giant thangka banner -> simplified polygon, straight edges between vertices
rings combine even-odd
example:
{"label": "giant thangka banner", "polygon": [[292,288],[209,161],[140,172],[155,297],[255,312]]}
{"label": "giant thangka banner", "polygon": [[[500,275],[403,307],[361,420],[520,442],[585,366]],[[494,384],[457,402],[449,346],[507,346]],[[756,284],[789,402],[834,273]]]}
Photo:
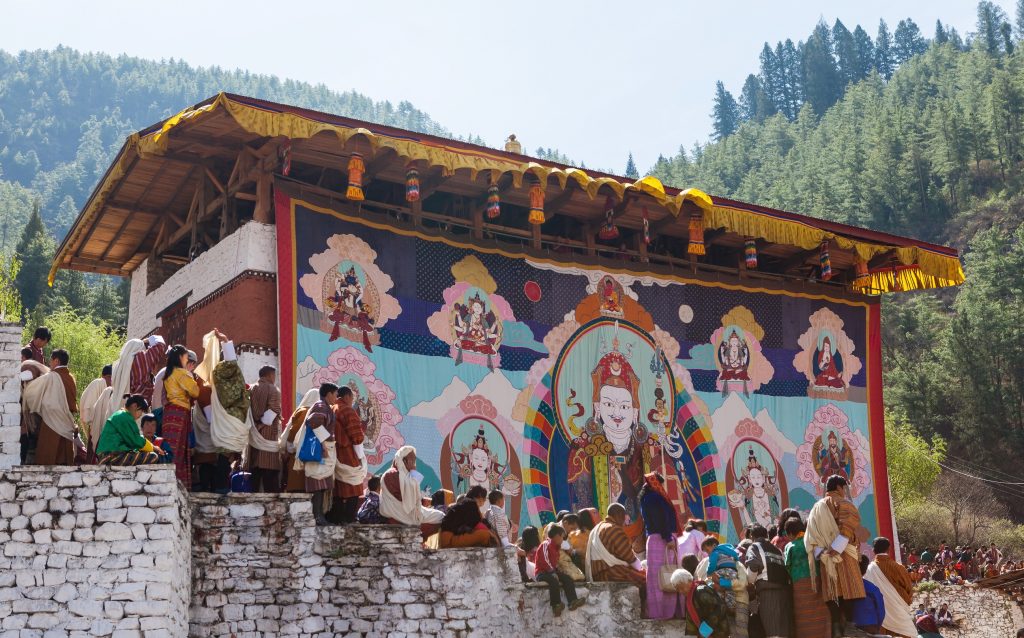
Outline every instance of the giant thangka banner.
{"label": "giant thangka banner", "polygon": [[365,450],[371,471],[382,472],[402,444],[416,446],[425,494],[443,487],[460,494],[475,484],[504,491],[509,518],[520,527],[550,521],[556,511],[623,503],[634,521],[638,516],[637,493],[648,470],[661,471],[680,517],[707,518],[710,529],[731,540],[749,523],[772,524],[786,506],[806,512],[822,494],[825,476],[846,475],[863,522],[862,539],[891,531],[880,393],[879,306],[860,297],[829,297],[810,286],[803,292],[643,272],[637,262],[602,268],[526,254],[320,208],[277,193],[282,387],[287,398],[329,381],[352,388],[367,435]]}

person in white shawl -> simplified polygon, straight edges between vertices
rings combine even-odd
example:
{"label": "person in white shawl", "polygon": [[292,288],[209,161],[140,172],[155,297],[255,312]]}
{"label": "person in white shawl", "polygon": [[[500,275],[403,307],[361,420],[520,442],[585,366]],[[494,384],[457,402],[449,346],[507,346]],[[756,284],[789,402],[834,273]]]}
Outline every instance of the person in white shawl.
{"label": "person in white shawl", "polygon": [[[117,362],[113,363],[110,382],[100,393],[89,409],[90,436],[94,442],[98,441],[104,425],[108,418],[124,406],[125,396],[129,394],[132,368],[135,355],[145,350],[146,346],[145,342],[139,339],[129,339],[121,349]],[[83,406],[85,398],[83,394]]]}
{"label": "person in white shawl", "polygon": [[94,456],[96,446],[104,423],[98,423],[94,413],[97,407],[97,402],[102,395],[105,389],[111,385],[112,365],[105,365],[101,372],[101,376],[91,381],[82,394],[79,402],[80,406],[80,419],[83,431],[88,437],[87,445],[90,456]]}
{"label": "person in white shawl", "polygon": [[912,617],[910,604],[913,594],[913,585],[905,568],[888,555],[891,545],[890,540],[880,536],[873,543],[875,558],[868,567],[863,579],[874,584],[882,594],[885,608],[885,616],[881,628],[899,636],[912,637],[918,633]]}
{"label": "person in white shawl", "polygon": [[400,524],[420,527],[426,537],[435,530],[423,526],[438,526],[445,515],[440,511],[423,506],[420,486],[423,476],[416,469],[416,449],[406,444],[397,451],[391,468],[383,474],[380,500],[380,512],[381,516],[391,519]]}

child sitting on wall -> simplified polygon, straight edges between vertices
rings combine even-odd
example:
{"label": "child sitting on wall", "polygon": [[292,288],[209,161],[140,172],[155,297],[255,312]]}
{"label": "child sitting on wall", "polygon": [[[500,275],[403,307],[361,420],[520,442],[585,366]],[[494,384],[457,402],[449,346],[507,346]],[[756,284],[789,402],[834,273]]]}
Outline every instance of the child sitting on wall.
{"label": "child sitting on wall", "polygon": [[536,555],[536,581],[548,584],[550,602],[554,616],[558,617],[566,607],[561,602],[559,587],[565,593],[566,601],[570,610],[578,609],[586,601],[577,597],[573,579],[558,569],[559,560],[562,545],[565,539],[565,530],[559,525],[555,524],[550,526],[548,530],[548,539],[541,544]]}

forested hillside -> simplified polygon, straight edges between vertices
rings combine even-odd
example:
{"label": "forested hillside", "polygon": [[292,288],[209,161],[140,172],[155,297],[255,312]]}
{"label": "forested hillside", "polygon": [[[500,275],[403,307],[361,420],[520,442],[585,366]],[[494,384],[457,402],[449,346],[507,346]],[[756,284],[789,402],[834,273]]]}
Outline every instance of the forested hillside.
{"label": "forested hillside", "polygon": [[1024,518],[1024,475],[1017,460],[1024,456],[1024,335],[1018,317],[1024,305],[1024,61],[1024,0],[1012,20],[990,1],[979,3],[976,30],[964,37],[940,22],[929,40],[911,20],[900,21],[893,35],[882,21],[873,40],[862,27],[818,24],[806,41],[764,44],[758,72],[747,77],[738,100],[719,82],[712,116],[716,140],[659,160],[651,172],[665,182],[834,220],[958,246],[963,252],[968,282],[958,290],[888,296],[884,306],[885,387],[890,423],[890,465],[899,520],[924,543],[953,537],[974,542],[979,534],[998,534],[1002,543],[1024,546],[1024,530],[998,522],[1004,513]]}

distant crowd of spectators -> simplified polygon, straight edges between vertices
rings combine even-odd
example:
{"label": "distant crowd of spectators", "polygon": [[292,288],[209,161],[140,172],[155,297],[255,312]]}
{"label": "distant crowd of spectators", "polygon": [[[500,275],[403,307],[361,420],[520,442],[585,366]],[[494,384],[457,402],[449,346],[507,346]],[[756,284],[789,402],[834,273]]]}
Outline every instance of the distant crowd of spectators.
{"label": "distant crowd of spectators", "polygon": [[937,549],[927,548],[921,550],[904,548],[903,554],[907,568],[913,582],[931,581],[943,584],[960,584],[977,581],[1020,569],[1024,569],[1024,561],[1016,562],[1008,559],[995,544],[980,547],[960,546],[951,549],[946,543],[941,543]]}

